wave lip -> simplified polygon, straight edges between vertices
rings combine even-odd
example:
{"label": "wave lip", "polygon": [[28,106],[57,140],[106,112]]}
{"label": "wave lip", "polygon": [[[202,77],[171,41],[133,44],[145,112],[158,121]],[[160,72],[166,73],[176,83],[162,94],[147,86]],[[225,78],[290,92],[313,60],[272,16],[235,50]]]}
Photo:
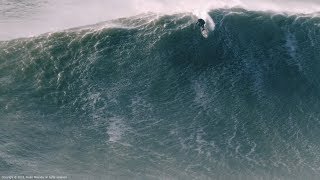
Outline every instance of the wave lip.
{"label": "wave lip", "polygon": [[56,32],[65,29],[88,25],[119,18],[133,16],[147,12],[151,12],[163,15],[170,15],[178,13],[190,13],[199,14],[199,12],[206,14],[212,10],[224,9],[241,8],[251,11],[259,11],[279,13],[287,13],[291,15],[298,14],[308,14],[314,16],[319,16],[320,8],[320,3],[313,0],[305,0],[305,2],[281,0],[272,1],[268,0],[253,1],[249,0],[234,0],[230,1],[220,0],[200,0],[196,3],[190,0],[164,1],[152,0],[148,1],[142,0],[128,0],[125,4],[115,1],[110,1],[106,2],[102,0],[82,1],[69,0],[50,2],[42,0],[38,0],[34,2],[15,3],[8,0],[4,0],[0,10],[2,17],[0,21],[1,28],[0,33],[0,40],[8,40],[21,37],[32,37],[47,32]]}

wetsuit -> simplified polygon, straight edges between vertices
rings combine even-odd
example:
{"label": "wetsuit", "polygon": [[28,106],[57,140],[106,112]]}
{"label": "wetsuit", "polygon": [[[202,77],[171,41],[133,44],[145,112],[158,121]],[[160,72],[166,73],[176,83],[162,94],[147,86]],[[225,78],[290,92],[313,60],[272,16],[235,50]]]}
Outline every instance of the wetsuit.
{"label": "wetsuit", "polygon": [[198,19],[197,24],[198,25],[203,29],[204,29],[205,21],[202,19]]}

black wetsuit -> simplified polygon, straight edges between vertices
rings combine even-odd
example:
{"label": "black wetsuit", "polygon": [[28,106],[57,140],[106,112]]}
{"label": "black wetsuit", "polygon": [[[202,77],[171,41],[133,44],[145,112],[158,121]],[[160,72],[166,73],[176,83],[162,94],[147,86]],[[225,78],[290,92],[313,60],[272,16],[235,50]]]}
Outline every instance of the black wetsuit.
{"label": "black wetsuit", "polygon": [[202,19],[198,19],[197,24],[198,25],[203,29],[204,29],[205,21]]}

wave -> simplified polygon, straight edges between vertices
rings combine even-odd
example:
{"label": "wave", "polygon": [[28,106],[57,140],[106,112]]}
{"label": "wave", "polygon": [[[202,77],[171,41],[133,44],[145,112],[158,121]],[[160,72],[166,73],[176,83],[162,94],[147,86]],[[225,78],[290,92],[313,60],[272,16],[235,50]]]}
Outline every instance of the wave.
{"label": "wave", "polygon": [[[202,37],[198,27],[194,24],[198,17],[190,13],[160,16],[150,13],[109,21],[104,23],[26,38],[0,42],[0,100],[2,121],[0,128],[7,135],[1,135],[0,156],[5,166],[0,171],[7,173],[18,172],[24,174],[39,172],[51,172],[83,178],[87,175],[98,177],[107,176],[111,178],[118,177],[125,179],[130,177],[151,179],[155,177],[174,179],[206,179],[214,177],[218,179],[271,179],[275,178],[292,179],[317,179],[320,175],[319,168],[319,106],[320,90],[319,77],[320,17],[289,15],[244,10],[240,8],[212,10],[209,14],[216,26],[207,39]],[[71,170],[68,166],[78,169],[81,173]]]}

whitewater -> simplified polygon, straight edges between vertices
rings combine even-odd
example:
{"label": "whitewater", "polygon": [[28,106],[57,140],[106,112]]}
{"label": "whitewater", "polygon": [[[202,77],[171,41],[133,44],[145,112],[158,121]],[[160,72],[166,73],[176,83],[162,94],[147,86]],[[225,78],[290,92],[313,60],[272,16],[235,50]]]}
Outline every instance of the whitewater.
{"label": "whitewater", "polygon": [[[250,179],[320,179],[320,29],[319,2],[315,1],[239,1],[211,1],[199,0],[196,5],[190,1],[153,1],[133,0],[123,2],[94,0],[90,2],[72,0],[55,2],[38,0],[22,3],[4,0],[0,7],[0,174],[2,178],[10,176],[62,176],[68,179]],[[208,38],[204,38],[195,24],[198,18],[204,18],[210,30]]]}

